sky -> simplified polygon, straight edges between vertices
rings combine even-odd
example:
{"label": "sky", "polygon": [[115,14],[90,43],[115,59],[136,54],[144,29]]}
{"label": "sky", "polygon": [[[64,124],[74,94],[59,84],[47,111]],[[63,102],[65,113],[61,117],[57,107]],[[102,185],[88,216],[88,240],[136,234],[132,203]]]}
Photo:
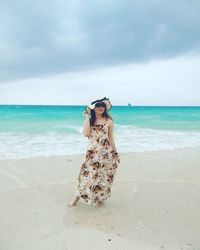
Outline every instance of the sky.
{"label": "sky", "polygon": [[87,0],[81,1],[77,0],[61,0],[55,1],[39,0],[31,1],[19,0],[13,1],[5,0],[0,2],[0,104],[18,104],[85,105],[99,98],[109,97],[113,105],[127,105],[129,101],[134,105],[161,105],[200,106],[200,100],[200,9],[200,1],[194,0],[171,0],[167,1],[161,0],[104,1],[96,0]]}

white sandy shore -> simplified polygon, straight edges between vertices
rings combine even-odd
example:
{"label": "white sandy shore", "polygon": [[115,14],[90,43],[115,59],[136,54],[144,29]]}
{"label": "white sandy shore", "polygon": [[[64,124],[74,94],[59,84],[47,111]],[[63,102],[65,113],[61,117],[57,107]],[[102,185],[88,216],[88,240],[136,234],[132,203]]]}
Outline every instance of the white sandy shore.
{"label": "white sandy shore", "polygon": [[187,148],[170,151],[164,151],[124,154],[120,154],[121,161],[112,189],[112,195],[100,208],[94,208],[80,202],[75,207],[69,208],[67,204],[73,196],[80,167],[84,155],[77,156],[32,158],[23,160],[0,160],[0,250],[62,250],[66,249],[73,250],[104,250],[108,249],[119,250],[153,250],[200,249],[200,148]]}

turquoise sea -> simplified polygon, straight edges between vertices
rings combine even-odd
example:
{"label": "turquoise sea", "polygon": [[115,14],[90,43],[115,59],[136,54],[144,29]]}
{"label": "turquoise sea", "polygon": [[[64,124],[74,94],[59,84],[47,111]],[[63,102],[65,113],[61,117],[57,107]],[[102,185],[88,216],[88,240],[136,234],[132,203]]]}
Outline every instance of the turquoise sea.
{"label": "turquoise sea", "polygon": [[[88,140],[82,133],[84,121],[84,113],[85,106],[50,106],[0,105],[0,159],[16,159],[40,156],[79,154],[85,153]],[[141,152],[145,151],[170,149],[200,146],[200,107],[191,107],[135,106],[113,106],[110,112],[114,122],[114,133],[116,146],[119,152]]]}

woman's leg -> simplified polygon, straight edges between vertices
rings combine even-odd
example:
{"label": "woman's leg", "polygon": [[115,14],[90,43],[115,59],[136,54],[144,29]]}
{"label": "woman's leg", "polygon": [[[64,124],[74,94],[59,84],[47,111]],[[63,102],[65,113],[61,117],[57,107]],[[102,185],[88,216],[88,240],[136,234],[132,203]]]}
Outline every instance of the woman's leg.
{"label": "woman's leg", "polygon": [[79,196],[75,195],[75,197],[68,203],[68,207],[71,207],[76,205],[76,204],[79,200],[80,199]]}

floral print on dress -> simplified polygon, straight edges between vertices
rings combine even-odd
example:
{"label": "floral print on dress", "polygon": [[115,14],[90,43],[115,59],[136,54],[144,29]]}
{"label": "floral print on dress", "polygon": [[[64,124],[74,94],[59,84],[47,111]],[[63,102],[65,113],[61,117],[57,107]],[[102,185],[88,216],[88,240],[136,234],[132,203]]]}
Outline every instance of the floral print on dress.
{"label": "floral print on dress", "polygon": [[79,196],[81,201],[88,204],[94,206],[98,206],[99,202],[104,201],[111,196],[111,189],[114,178],[116,174],[117,168],[120,162],[120,158],[118,154],[119,153],[115,153],[110,143],[108,133],[108,121],[102,124],[97,124],[90,127],[90,134],[89,141],[86,154],[85,154],[83,163],[82,163],[78,178],[77,186],[76,195]]}

